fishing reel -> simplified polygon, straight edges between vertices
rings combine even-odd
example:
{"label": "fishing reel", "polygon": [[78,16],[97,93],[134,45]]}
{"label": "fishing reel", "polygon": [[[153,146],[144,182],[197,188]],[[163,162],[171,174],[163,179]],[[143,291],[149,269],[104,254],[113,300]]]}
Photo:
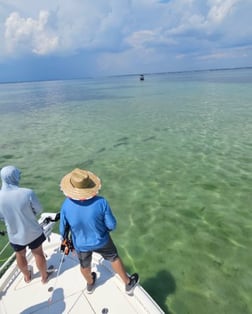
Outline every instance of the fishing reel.
{"label": "fishing reel", "polygon": [[60,218],[60,213],[42,213],[40,218],[38,221],[38,222],[42,228],[46,238],[50,241],[50,236],[53,230],[53,228],[55,224]]}
{"label": "fishing reel", "polygon": [[72,241],[73,240],[67,239],[63,239],[61,243],[60,249],[63,253],[64,252],[65,255],[68,255],[71,250],[71,253],[74,249],[74,247]]}

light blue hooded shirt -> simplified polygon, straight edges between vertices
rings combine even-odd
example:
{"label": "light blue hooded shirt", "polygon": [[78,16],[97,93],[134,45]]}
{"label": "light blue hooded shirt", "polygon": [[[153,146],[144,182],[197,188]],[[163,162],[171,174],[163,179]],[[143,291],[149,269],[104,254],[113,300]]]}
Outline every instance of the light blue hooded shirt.
{"label": "light blue hooded shirt", "polygon": [[23,245],[27,245],[39,237],[43,233],[42,228],[37,221],[36,215],[42,212],[43,209],[35,194],[31,189],[18,187],[21,171],[13,166],[7,166],[1,169],[1,173],[2,187],[0,191],[0,219],[4,220],[7,230],[9,241],[14,244]]}

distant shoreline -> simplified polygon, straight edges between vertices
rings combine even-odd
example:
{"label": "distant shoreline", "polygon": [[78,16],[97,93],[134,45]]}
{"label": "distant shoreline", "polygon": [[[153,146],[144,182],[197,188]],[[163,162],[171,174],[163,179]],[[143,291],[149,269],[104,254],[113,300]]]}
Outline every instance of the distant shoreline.
{"label": "distant shoreline", "polygon": [[[89,80],[101,78],[123,77],[139,76],[139,73],[132,73],[130,74],[124,74],[100,76],[90,77],[91,76],[76,78],[69,78],[65,79],[59,78],[43,80],[29,80],[11,81],[1,82],[0,80],[0,84],[18,84],[22,83],[41,82],[64,81],[81,80]],[[176,71],[155,72],[148,72],[144,73],[144,72],[141,74],[148,75],[157,75],[172,74],[185,73],[206,72],[222,71],[239,70],[243,70],[252,69],[252,66],[248,66],[246,67],[240,67],[224,68],[220,68],[192,70]]]}

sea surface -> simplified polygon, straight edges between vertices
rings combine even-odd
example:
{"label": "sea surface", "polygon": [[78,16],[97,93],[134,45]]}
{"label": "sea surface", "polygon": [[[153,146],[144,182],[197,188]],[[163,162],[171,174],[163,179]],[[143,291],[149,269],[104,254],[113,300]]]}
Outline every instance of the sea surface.
{"label": "sea surface", "polygon": [[[79,80],[32,82],[0,84],[0,168],[11,163],[22,170],[21,185],[34,189],[43,205],[45,211],[58,212],[64,197],[59,188],[59,182],[64,175],[77,167],[93,171],[101,178],[103,185],[100,194],[107,198],[118,221],[117,229],[111,234],[129,273],[139,271],[142,285],[168,314],[252,314],[252,102],[252,69],[240,69],[154,74],[145,75],[145,81],[140,81],[137,75],[83,79]],[[7,237],[0,237],[0,251],[7,242]],[[2,253],[1,262],[6,257]]]}

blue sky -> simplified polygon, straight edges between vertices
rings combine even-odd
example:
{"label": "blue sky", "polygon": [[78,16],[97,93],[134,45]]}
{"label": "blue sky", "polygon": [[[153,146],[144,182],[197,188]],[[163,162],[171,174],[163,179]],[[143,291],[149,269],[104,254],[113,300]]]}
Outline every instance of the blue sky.
{"label": "blue sky", "polygon": [[0,82],[14,81],[64,79],[113,75],[195,70],[214,68],[227,68],[252,66],[252,0],[73,0],[0,0]]}

